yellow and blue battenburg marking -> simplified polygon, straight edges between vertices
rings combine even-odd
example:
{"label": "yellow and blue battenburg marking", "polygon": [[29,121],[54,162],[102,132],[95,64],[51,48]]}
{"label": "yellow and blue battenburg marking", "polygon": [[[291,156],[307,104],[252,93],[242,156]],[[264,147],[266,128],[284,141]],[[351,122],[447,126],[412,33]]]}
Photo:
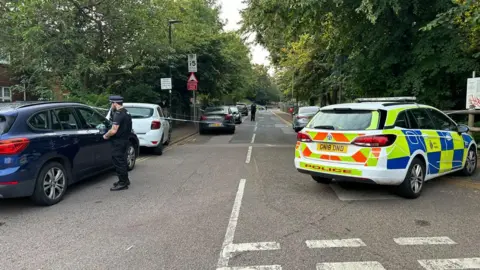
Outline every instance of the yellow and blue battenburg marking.
{"label": "yellow and blue battenburg marking", "polygon": [[[428,130],[385,130],[384,133],[397,135],[397,139],[393,145],[387,148],[387,169],[406,169],[412,155],[419,150],[427,155],[428,163],[427,174],[437,174],[447,172],[451,170],[460,169],[464,164],[468,148],[472,140],[471,136],[467,134],[460,135],[455,132]],[[427,135],[428,139],[426,140],[424,135]]]}

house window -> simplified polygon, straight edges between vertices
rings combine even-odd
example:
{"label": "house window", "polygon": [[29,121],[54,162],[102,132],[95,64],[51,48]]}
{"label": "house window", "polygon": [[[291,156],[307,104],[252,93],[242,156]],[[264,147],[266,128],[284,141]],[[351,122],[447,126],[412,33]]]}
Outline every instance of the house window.
{"label": "house window", "polygon": [[0,64],[8,64],[6,65],[10,64],[10,56],[8,54],[2,53],[0,50]]}
{"label": "house window", "polygon": [[2,102],[11,102],[12,100],[12,96],[11,89],[8,87],[0,87],[0,97]]}

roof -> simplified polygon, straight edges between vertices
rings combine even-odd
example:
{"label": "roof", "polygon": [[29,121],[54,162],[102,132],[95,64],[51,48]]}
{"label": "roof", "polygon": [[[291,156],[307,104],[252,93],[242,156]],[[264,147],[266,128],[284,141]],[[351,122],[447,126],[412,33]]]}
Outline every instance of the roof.
{"label": "roof", "polygon": [[89,106],[87,105],[82,103],[74,102],[69,102],[47,101],[26,101],[24,102],[16,102],[0,103],[0,111],[9,111],[27,108],[33,108],[41,106],[43,108],[49,108],[58,107],[59,105],[76,106]]}
{"label": "roof", "polygon": [[379,110],[379,109],[388,111],[391,110],[398,109],[404,107],[432,107],[430,106],[421,104],[413,103],[405,103],[399,102],[401,103],[389,102],[365,102],[363,103],[350,103],[338,104],[326,106],[321,108],[321,110],[328,110],[344,108],[363,110]]}
{"label": "roof", "polygon": [[149,108],[154,108],[160,105],[156,104],[150,103],[123,103],[124,108],[125,107],[130,106],[134,107],[133,106]]}

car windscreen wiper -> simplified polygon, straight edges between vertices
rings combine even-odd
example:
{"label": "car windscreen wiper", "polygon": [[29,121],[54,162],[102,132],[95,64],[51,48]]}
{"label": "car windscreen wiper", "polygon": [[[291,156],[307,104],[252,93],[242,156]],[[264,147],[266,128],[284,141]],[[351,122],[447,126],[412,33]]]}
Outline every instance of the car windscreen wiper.
{"label": "car windscreen wiper", "polygon": [[335,127],[330,125],[318,125],[320,126],[315,126],[312,128],[317,129],[326,129],[335,130]]}

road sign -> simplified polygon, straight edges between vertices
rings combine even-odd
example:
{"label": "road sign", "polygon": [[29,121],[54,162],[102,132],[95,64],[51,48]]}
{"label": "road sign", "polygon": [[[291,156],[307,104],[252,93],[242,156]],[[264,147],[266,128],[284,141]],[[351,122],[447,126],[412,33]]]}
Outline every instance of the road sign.
{"label": "road sign", "polygon": [[198,86],[198,83],[195,81],[188,81],[187,84],[187,89],[191,91],[196,91]]}
{"label": "road sign", "polygon": [[172,82],[171,78],[161,78],[161,89],[164,90],[171,90],[172,88]]}
{"label": "road sign", "polygon": [[188,79],[188,83],[189,82],[193,81],[198,82],[198,80],[193,72],[192,72],[189,77]]}
{"label": "road sign", "polygon": [[197,61],[196,54],[188,54],[188,71],[191,72],[197,72]]}
{"label": "road sign", "polygon": [[472,106],[476,109],[480,108],[480,78],[469,78],[467,82],[467,94],[466,92],[467,98],[466,107],[468,110]]}

